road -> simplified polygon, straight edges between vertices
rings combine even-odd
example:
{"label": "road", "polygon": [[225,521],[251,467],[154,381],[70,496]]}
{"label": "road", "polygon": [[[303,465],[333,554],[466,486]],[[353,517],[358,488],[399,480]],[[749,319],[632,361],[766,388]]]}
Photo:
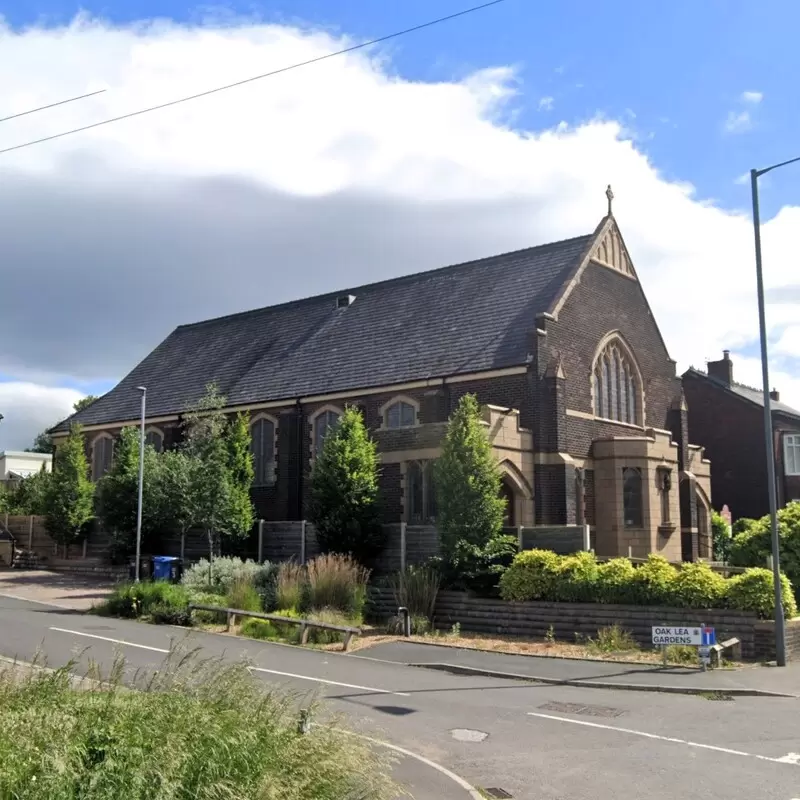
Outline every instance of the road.
{"label": "road", "polygon": [[468,786],[503,790],[516,800],[663,800],[696,796],[733,800],[764,797],[795,800],[800,794],[800,729],[796,722],[798,699],[741,697],[724,703],[700,697],[551,686],[455,675],[371,659],[368,651],[355,654],[328,653],[211,634],[87,616],[71,610],[0,596],[0,655],[30,660],[39,652],[55,667],[76,656],[84,668],[91,661],[107,666],[121,652],[132,669],[158,668],[175,642],[201,648],[203,655],[248,659],[261,680],[325,696],[329,711],[346,715],[350,729],[405,751],[396,773],[417,800],[465,800],[471,797]]}

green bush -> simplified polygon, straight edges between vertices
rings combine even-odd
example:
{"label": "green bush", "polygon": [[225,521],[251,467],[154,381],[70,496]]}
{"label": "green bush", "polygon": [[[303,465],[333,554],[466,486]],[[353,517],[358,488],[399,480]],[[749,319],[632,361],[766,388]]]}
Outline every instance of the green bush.
{"label": "green bush", "polygon": [[[737,575],[727,581],[727,603],[730,608],[746,611],[753,611],[763,618],[773,617],[775,612],[773,575],[770,570],[763,568],[752,568],[741,574]],[[797,615],[797,608],[791,584],[787,576],[781,575],[784,614],[787,619]]]}
{"label": "green bush", "polygon": [[515,556],[510,567],[500,578],[500,591],[502,599],[518,601],[548,599],[553,599],[559,571],[560,560],[558,555],[551,551],[532,549],[520,553]]}
{"label": "green bush", "polygon": [[589,649],[597,653],[605,654],[636,651],[640,649],[632,634],[617,624],[599,629],[595,638],[589,637],[587,644]]}
{"label": "green bush", "polygon": [[[223,607],[225,606],[225,599],[217,594],[198,592],[190,592],[189,597],[191,603]],[[215,612],[199,610],[192,612],[194,619],[198,622],[206,624],[225,624],[227,615],[223,612]]]}
{"label": "green bush", "polygon": [[204,557],[187,569],[182,579],[182,585],[193,592],[215,593],[224,597],[229,591],[235,580],[246,580],[263,595],[271,591],[270,584],[274,584],[277,566],[267,562],[260,564],[252,560],[244,560],[234,557],[221,556],[214,559],[209,569],[209,561]]}
{"label": "green bush", "polygon": [[598,565],[594,554],[589,552],[581,552],[574,555],[562,558],[558,568],[553,597],[555,600],[570,602],[593,602],[596,597],[596,584],[598,576]]}
{"label": "green bush", "polygon": [[232,584],[223,602],[226,607],[247,611],[254,611],[259,612],[263,610],[261,597],[253,585],[247,579],[241,578],[237,578]]}
{"label": "green bush", "polygon": [[699,609],[708,608],[720,608],[724,606],[728,584],[723,576],[712,570],[708,564],[701,562],[683,564],[674,579],[672,585],[672,601],[675,606]]}
{"label": "green bush", "polygon": [[191,615],[188,607],[178,607],[165,603],[157,603],[150,607],[150,619],[155,624],[173,625],[185,627],[190,627],[192,623]]}
{"label": "green bush", "polygon": [[[357,627],[361,627],[362,621],[360,617],[353,617],[334,609],[321,609],[310,614],[309,619],[314,621],[337,625]],[[308,635],[308,643],[319,644],[328,644],[343,641],[343,634],[337,631],[322,629],[309,628]]]}
{"label": "green bush", "polygon": [[731,530],[726,520],[721,514],[716,511],[712,510],[711,517],[712,541],[713,557],[715,561],[727,562],[730,555],[730,549],[732,541]]}
{"label": "green bush", "polygon": [[595,588],[597,601],[602,603],[621,604],[631,602],[633,595],[633,582],[635,574],[635,569],[631,561],[626,558],[615,558],[598,565],[598,570]]}
{"label": "green bush", "polygon": [[262,640],[272,641],[280,639],[281,637],[273,623],[269,621],[256,618],[246,618],[242,623],[239,630],[240,634],[247,637]]}
{"label": "green bush", "polygon": [[669,605],[673,603],[674,597],[674,585],[679,571],[663,557],[652,553],[648,557],[646,562],[636,568],[633,580],[632,593],[635,602],[648,605]]}
{"label": "green bush", "polygon": [[[730,548],[730,564],[746,567],[765,567],[772,551],[770,518],[768,514],[759,520],[738,520],[734,527],[735,535]],[[800,589],[800,502],[794,500],[778,512],[778,527],[780,543],[780,553],[781,569],[789,579],[796,590]]]}
{"label": "green bush", "polygon": [[125,583],[117,586],[108,598],[93,610],[100,615],[127,618],[136,618],[151,615],[153,608],[157,606],[162,617],[168,607],[177,611],[188,609],[189,595],[184,586],[157,581],[155,582]]}
{"label": "green bush", "polygon": [[129,692],[121,681],[131,675],[124,662],[117,663],[113,675],[92,691],[73,687],[70,665],[56,672],[34,671],[27,677],[0,669],[0,797],[18,800],[172,800],[183,797],[195,800],[276,800],[342,800],[348,798],[391,800],[402,793],[389,777],[391,763],[375,747],[342,729],[341,722],[320,719],[304,733],[298,724],[297,698],[274,688],[267,692],[261,682],[250,675],[245,664],[225,665],[217,660],[205,661],[175,653],[158,672],[134,678],[137,692]]}

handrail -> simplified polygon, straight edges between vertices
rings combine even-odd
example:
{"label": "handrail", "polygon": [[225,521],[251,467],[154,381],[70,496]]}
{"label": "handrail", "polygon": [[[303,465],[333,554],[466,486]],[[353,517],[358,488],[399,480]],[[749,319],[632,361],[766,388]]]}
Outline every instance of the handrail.
{"label": "handrail", "polygon": [[316,621],[303,618],[293,618],[272,614],[202,604],[190,603],[188,607],[190,612],[194,610],[201,610],[226,614],[226,629],[228,633],[236,623],[236,616],[256,618],[279,623],[299,625],[301,629],[301,644],[307,644],[309,629],[314,628],[338,631],[344,633],[343,646],[343,651],[347,651],[352,635],[361,635],[361,628]]}

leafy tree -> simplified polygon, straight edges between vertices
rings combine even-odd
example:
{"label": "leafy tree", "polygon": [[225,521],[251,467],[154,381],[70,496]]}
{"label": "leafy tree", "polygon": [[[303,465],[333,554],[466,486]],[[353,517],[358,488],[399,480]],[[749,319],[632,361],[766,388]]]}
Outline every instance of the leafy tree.
{"label": "leafy tree", "polygon": [[54,469],[51,477],[47,481],[43,504],[46,530],[56,542],[67,545],[79,538],[85,525],[93,516],[94,486],[89,478],[84,439],[80,426],[74,424],[64,442],[60,445],[54,461]]}
{"label": "leafy tree", "polygon": [[194,524],[195,515],[192,490],[195,461],[181,450],[164,451],[159,456],[160,467],[159,472],[158,500],[160,507],[160,516],[163,522],[163,530],[178,533],[183,538]]}
{"label": "leafy tree", "polygon": [[[206,394],[187,418],[184,451],[189,458],[193,459],[190,503],[195,524],[206,532],[211,559],[215,548],[215,536],[220,534],[238,537],[246,536],[253,524],[253,512],[249,494],[249,483],[245,494],[243,486],[248,467],[239,456],[242,442],[237,439],[237,421],[230,425],[223,411],[226,400],[213,383],[207,386]],[[252,480],[252,462],[248,470]],[[249,451],[249,430],[247,446]]]}
{"label": "leafy tree", "polygon": [[463,395],[449,421],[441,455],[435,465],[435,479],[437,503],[437,526],[445,556],[453,554],[461,542],[483,548],[500,534],[506,501],[499,496],[501,485],[501,474],[497,463],[493,456],[485,427],[482,423],[479,405],[474,394]]}
{"label": "leafy tree", "polygon": [[728,561],[732,539],[731,534],[731,529],[726,520],[719,512],[712,510],[711,517],[712,540],[713,556],[715,560],[724,562]]}
{"label": "leafy tree", "polygon": [[[98,482],[96,497],[96,512],[106,530],[114,535],[116,556],[128,556],[134,550],[138,508],[139,464],[140,434],[138,429],[130,427],[122,429],[119,440],[115,444],[115,456],[109,472]],[[161,493],[161,465],[158,453],[150,446],[146,446],[144,453],[142,520],[142,546],[146,550],[163,528],[163,503]]]}
{"label": "leafy tree", "polygon": [[96,401],[100,397],[93,395],[87,395],[87,396],[77,401],[73,404],[74,412],[78,412],[83,410]]}
{"label": "leafy tree", "polygon": [[348,406],[336,426],[328,430],[322,449],[315,459],[311,477],[310,521],[315,525],[318,543],[322,551],[348,554],[365,563],[380,552],[384,540],[382,527],[379,522],[378,493],[379,470],[376,444],[370,437],[359,410]]}

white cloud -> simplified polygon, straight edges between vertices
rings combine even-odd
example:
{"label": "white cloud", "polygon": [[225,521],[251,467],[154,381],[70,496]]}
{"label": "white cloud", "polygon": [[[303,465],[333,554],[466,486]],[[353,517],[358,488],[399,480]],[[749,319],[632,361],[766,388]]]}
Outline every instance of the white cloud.
{"label": "white cloud", "polygon": [[71,389],[46,387],[28,382],[0,382],[0,410],[5,418],[0,423],[0,451],[9,450],[21,450],[31,446],[36,435],[72,413],[73,404],[84,395]]}
{"label": "white cloud", "polygon": [[[47,384],[120,378],[176,324],[589,232],[605,211],[605,186],[615,187],[615,211],[669,348],[681,367],[745,347],[757,336],[750,221],[695,196],[691,186],[666,180],[616,121],[594,120],[573,128],[563,122],[551,130],[519,131],[506,124],[518,100],[518,75],[504,64],[477,72],[459,82],[404,81],[382,54],[361,51],[148,115],[0,156],[0,236],[3,243],[3,313],[0,317],[0,373],[18,379],[3,389],[0,432],[25,429],[27,438],[69,409],[77,392],[41,389],[35,396],[26,381]],[[0,148],[328,53],[343,45],[328,34],[246,23],[186,29],[166,23],[119,28],[83,19],[65,29],[0,30],[0,95],[9,114],[96,88],[109,87],[104,95],[2,124]],[[771,300],[768,317],[776,335],[800,319],[800,289],[794,260],[800,208],[786,208],[764,225],[765,274]],[[778,371],[784,399],[800,406],[798,376]]]}
{"label": "white cloud", "polygon": [[540,98],[538,106],[539,110],[544,110],[548,111],[552,109],[554,104],[554,98],[550,96],[545,96]]}
{"label": "white cloud", "polygon": [[763,99],[763,93],[758,91],[743,91],[740,97],[741,101],[744,103],[755,105],[759,104]]}
{"label": "white cloud", "polygon": [[750,130],[752,126],[752,119],[749,111],[744,110],[742,111],[730,111],[727,116],[724,125],[724,130],[728,133],[740,133]]}

